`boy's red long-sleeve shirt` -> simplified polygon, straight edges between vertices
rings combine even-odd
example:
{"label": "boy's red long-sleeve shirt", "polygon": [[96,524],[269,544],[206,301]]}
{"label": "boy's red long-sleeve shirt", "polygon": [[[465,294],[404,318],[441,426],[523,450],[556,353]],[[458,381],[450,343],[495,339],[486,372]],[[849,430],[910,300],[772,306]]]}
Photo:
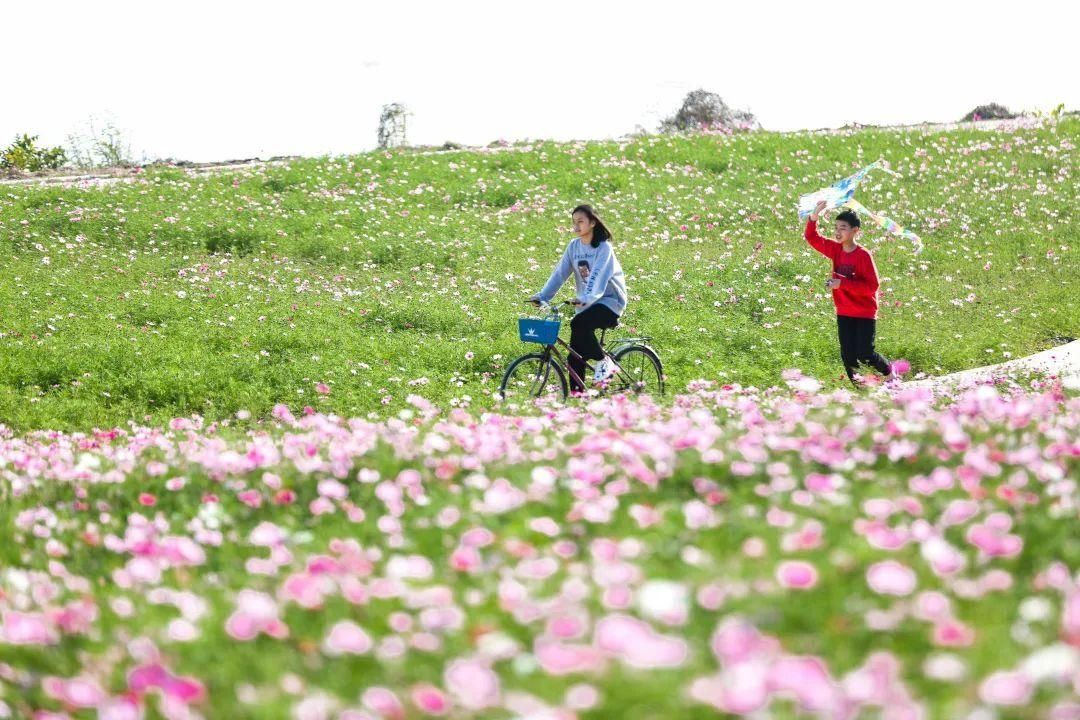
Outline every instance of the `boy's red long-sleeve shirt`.
{"label": "boy's red long-sleeve shirt", "polygon": [[833,266],[833,277],[841,277],[841,283],[832,292],[837,315],[857,318],[876,319],[878,306],[877,295],[879,284],[878,274],[871,253],[859,245],[850,253],[844,251],[841,243],[823,237],[817,232],[816,223],[812,218],[807,224],[805,231],[805,238],[811,247],[832,260]]}

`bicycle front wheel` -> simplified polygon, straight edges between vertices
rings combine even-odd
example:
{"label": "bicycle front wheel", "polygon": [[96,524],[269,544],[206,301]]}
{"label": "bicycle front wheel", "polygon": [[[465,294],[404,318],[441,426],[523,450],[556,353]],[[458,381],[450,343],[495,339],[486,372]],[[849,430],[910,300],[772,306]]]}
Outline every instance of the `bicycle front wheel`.
{"label": "bicycle front wheel", "polygon": [[623,393],[664,395],[664,377],[661,361],[654,351],[642,345],[629,345],[616,351],[613,356],[620,369],[612,378],[608,386],[610,391]]}
{"label": "bicycle front wheel", "polygon": [[499,389],[499,395],[505,401],[519,401],[541,398],[565,400],[568,394],[568,386],[565,374],[560,366],[548,353],[531,353],[518,358],[508,366]]}

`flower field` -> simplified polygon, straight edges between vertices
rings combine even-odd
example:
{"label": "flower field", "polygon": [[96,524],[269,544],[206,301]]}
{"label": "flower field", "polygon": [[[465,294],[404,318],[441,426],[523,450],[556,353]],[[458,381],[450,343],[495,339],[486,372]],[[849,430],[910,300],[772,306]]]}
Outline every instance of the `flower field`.
{"label": "flower field", "polygon": [[0,717],[150,717],[410,718],[415,717],[642,718],[718,716],[1076,718],[1080,676],[1080,542],[1077,535],[1080,401],[1048,385],[1006,391],[987,386],[936,399],[929,389],[901,389],[868,397],[821,387],[798,373],[787,373],[787,387],[766,392],[700,382],[665,405],[620,397],[508,415],[439,410],[417,396],[402,416],[377,423],[275,409],[273,422],[244,436],[179,418],[168,427],[7,437],[1,443]]}
{"label": "flower field", "polygon": [[[540,143],[450,152],[408,151],[305,160],[201,178],[176,168],[153,168],[114,184],[61,187],[0,186],[0,242],[5,243],[0,313],[0,718],[396,720],[432,717],[557,720],[745,717],[910,720],[1078,720],[1080,713],[1080,399],[1049,377],[1013,377],[961,390],[895,384],[855,393],[841,376],[832,303],[822,287],[827,267],[803,242],[793,200],[883,156],[904,178],[867,181],[859,199],[922,235],[925,252],[867,230],[883,284],[878,349],[929,377],[1044,350],[1080,334],[1076,156],[1080,120],[1068,118],[979,129],[644,137],[608,143]],[[667,370],[667,397],[590,396],[562,404],[500,403],[493,395],[507,362],[526,350],[514,333],[523,298],[539,289],[564,245],[568,208],[591,200],[612,228],[631,297],[623,330],[650,334]]]}

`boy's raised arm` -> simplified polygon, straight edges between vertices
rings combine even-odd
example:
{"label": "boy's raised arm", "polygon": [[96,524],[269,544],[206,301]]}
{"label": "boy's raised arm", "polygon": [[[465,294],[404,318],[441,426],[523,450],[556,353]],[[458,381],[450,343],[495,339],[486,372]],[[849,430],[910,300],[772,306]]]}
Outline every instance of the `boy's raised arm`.
{"label": "boy's raised arm", "polygon": [[825,208],[827,203],[824,201],[819,201],[808,220],[804,234],[805,239],[812,248],[829,258],[833,259],[840,245],[823,237],[817,232],[816,225],[820,214]]}

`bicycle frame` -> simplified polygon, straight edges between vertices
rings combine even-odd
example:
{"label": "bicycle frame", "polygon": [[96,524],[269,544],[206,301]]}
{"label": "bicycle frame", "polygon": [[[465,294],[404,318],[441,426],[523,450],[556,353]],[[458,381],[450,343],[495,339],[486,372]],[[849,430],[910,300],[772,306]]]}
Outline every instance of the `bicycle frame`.
{"label": "bicycle frame", "polygon": [[[569,363],[570,357],[580,360],[588,371],[593,369],[590,361],[582,356],[560,337],[558,337],[555,344],[545,346],[544,351],[545,358],[549,358],[553,355],[558,363],[564,368],[572,380],[572,384],[583,388],[587,386],[586,382],[572,369]],[[634,380],[621,369],[616,362],[616,372],[612,377],[623,376],[623,380],[629,384]],[[602,345],[601,350],[606,358],[611,359],[614,363],[614,356]],[[619,340],[613,346],[617,348],[627,345],[633,345],[635,341],[625,342]],[[566,350],[565,358],[556,345],[560,346]]]}
{"label": "bicycle frame", "polygon": [[[576,351],[561,337],[557,337],[554,344],[544,346],[543,354],[546,361],[550,359],[553,354],[556,360],[566,371],[572,381],[571,386],[576,385],[583,388],[587,387],[586,382],[570,367],[569,362],[570,357],[580,360],[583,364],[587,371],[594,369],[590,362]],[[612,347],[616,349],[626,346],[638,345],[643,338],[619,338],[613,342]],[[633,379],[615,362],[617,368],[612,378],[621,377],[629,385],[633,383]],[[543,303],[540,307],[548,309],[555,317],[561,317],[558,306],[548,303]],[[614,356],[601,341],[601,350],[605,357],[614,361]],[[560,352],[557,346],[564,348],[566,352],[566,357]]]}

